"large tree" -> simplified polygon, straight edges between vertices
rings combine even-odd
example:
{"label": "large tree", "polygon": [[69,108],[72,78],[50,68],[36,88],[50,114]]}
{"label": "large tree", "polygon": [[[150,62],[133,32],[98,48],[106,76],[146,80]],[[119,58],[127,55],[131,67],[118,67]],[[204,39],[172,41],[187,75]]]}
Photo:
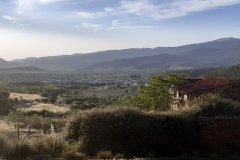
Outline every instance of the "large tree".
{"label": "large tree", "polygon": [[180,85],[184,83],[186,79],[186,75],[168,75],[164,77],[158,76],[154,76],[149,79],[149,84],[140,88],[140,92],[132,99],[132,105],[136,107],[138,107],[144,110],[153,110],[157,111],[157,110],[161,111],[165,111],[170,109],[173,98],[172,94],[170,91],[170,89]]}

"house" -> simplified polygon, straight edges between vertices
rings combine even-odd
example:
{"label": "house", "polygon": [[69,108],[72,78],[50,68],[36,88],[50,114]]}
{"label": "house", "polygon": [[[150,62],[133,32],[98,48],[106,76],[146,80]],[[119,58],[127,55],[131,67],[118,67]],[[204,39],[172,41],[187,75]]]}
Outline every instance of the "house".
{"label": "house", "polygon": [[240,85],[237,83],[235,81],[223,78],[205,78],[201,79],[188,79],[187,83],[179,87],[174,89],[173,95],[174,97],[174,101],[172,107],[172,109],[179,109],[187,107],[189,107],[189,100],[196,98],[204,94],[211,93],[215,94],[217,93],[224,97],[228,99],[232,99],[236,101],[240,101]]}

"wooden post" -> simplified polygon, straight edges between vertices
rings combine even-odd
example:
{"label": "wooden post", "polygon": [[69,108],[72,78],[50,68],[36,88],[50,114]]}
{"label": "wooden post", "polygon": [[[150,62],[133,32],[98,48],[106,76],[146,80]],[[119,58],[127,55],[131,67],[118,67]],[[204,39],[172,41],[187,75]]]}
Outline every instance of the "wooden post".
{"label": "wooden post", "polygon": [[44,134],[43,123],[41,125],[41,134],[43,137]]}
{"label": "wooden post", "polygon": [[17,139],[19,142],[20,138],[20,133],[19,128],[20,130],[20,125],[18,123],[17,128]]}
{"label": "wooden post", "polygon": [[51,123],[51,134],[54,134],[55,132],[55,128],[54,123]]}
{"label": "wooden post", "polygon": [[30,137],[31,131],[30,124],[28,124],[28,137]]}

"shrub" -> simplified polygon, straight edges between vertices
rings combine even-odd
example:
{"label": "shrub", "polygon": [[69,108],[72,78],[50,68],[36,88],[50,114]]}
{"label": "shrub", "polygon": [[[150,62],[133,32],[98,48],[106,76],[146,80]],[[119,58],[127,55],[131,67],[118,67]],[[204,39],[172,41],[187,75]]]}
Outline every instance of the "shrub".
{"label": "shrub", "polygon": [[79,152],[79,149],[77,145],[71,145],[66,142],[62,134],[58,135],[60,134],[54,135],[47,135],[39,137],[29,137],[21,136],[19,142],[15,133],[8,133],[2,134],[1,132],[0,137],[0,158],[12,160],[17,160],[15,159],[24,160],[35,155],[48,155],[53,158],[57,158],[62,157],[66,159],[67,160],[84,160],[85,156]]}
{"label": "shrub", "polygon": [[4,134],[0,134],[0,153],[1,157],[11,160],[19,159],[20,160],[25,160],[31,153],[31,149],[29,141],[25,140],[27,139],[22,139],[21,141],[17,141],[17,137],[15,134],[11,133],[6,133]]}
{"label": "shrub", "polygon": [[36,112],[31,112],[30,113],[17,110],[15,111],[10,112],[6,119],[9,123],[19,124],[20,122],[21,126],[21,127],[25,127],[29,125],[30,125],[31,128],[38,129],[43,129],[44,132],[46,132],[51,129],[50,128],[51,124],[54,124],[55,128],[55,131],[59,132],[60,131],[61,131],[63,127],[64,127],[66,122],[64,117],[59,117],[53,118],[55,117],[49,117],[41,116],[42,113],[49,113],[47,112],[40,112],[39,111],[40,115],[36,114],[31,114]]}
{"label": "shrub", "polygon": [[85,160],[86,158],[84,155],[79,152],[71,151],[71,150],[67,152],[66,151],[63,155],[63,159],[64,158],[67,160]]}
{"label": "shrub", "polygon": [[1,133],[0,138],[0,160],[2,158],[4,153],[5,153],[6,145],[6,140],[7,140],[4,134],[3,136]]}
{"label": "shrub", "polygon": [[229,99],[225,99],[219,96],[220,95],[209,94],[205,94],[207,95],[203,95],[198,98],[191,101],[190,104],[190,108],[177,112],[168,112],[173,114],[173,116],[181,116],[187,118],[199,118],[203,117],[208,118],[206,117],[225,116],[240,116],[240,102],[234,101]]}
{"label": "shrub", "polygon": [[105,109],[103,110],[89,111],[81,112],[74,117],[68,124],[67,139],[71,142],[79,141],[79,144],[82,151],[88,155],[94,155],[100,151],[112,151],[113,154],[122,153],[126,155],[146,156],[149,152],[153,152],[157,155],[162,154],[172,154],[179,153],[186,149],[193,148],[196,144],[197,131],[195,122],[169,116],[157,115],[144,113],[131,109]]}
{"label": "shrub", "polygon": [[73,144],[65,143],[65,146],[62,157],[66,159],[67,160],[84,160],[86,159],[85,155],[80,152],[79,150],[79,146],[77,144]]}
{"label": "shrub", "polygon": [[99,151],[98,153],[97,151],[96,158],[99,159],[104,159],[104,160],[108,159],[112,159],[115,157],[113,156],[111,151]]}
{"label": "shrub", "polygon": [[225,116],[240,116],[240,103],[238,102],[227,99],[224,99],[218,96],[210,95],[204,95],[198,99],[198,103],[199,111],[196,115],[197,116],[207,117],[220,116],[218,115]]}
{"label": "shrub", "polygon": [[5,149],[5,155],[8,160],[14,160],[18,159],[19,160],[23,160],[27,159],[27,158],[31,153],[31,149],[28,143],[26,142],[20,141],[22,142],[16,142],[16,144],[13,144],[9,145],[7,149]]}
{"label": "shrub", "polygon": [[114,159],[117,159],[115,160],[120,159],[124,159],[125,156],[122,154],[119,153],[115,155]]}
{"label": "shrub", "polygon": [[206,119],[219,116],[240,116],[240,103],[221,98],[215,95],[205,95],[193,101],[191,108],[187,108],[180,111],[176,111],[160,112],[155,114],[146,112],[141,112],[137,110],[125,108],[106,108],[101,110],[87,111],[83,111],[78,113],[68,122],[66,138],[71,142],[79,142],[79,146],[82,151],[88,155],[94,155],[100,151],[112,151],[113,154],[122,153],[127,156],[146,156],[150,153],[156,156],[173,155],[178,155],[184,153],[194,153],[194,150],[200,150],[200,130],[202,118]]}
{"label": "shrub", "polygon": [[61,135],[54,135],[50,136],[45,136],[41,138],[37,138],[32,140],[32,146],[34,154],[47,154],[52,156],[53,157],[60,157],[62,155],[65,145],[66,145],[64,140]]}

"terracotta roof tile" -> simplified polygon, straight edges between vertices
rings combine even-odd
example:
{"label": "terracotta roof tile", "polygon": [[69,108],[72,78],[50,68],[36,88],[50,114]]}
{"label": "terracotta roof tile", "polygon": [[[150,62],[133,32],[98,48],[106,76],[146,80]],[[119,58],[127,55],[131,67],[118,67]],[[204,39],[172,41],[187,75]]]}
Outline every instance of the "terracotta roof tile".
{"label": "terracotta roof tile", "polygon": [[190,93],[206,91],[211,91],[217,89],[226,88],[224,87],[230,86],[234,83],[230,80],[222,78],[207,78],[209,79],[204,79],[200,80],[200,79],[195,81],[191,81],[191,80],[187,83],[179,88],[178,89],[180,92],[185,93]]}

